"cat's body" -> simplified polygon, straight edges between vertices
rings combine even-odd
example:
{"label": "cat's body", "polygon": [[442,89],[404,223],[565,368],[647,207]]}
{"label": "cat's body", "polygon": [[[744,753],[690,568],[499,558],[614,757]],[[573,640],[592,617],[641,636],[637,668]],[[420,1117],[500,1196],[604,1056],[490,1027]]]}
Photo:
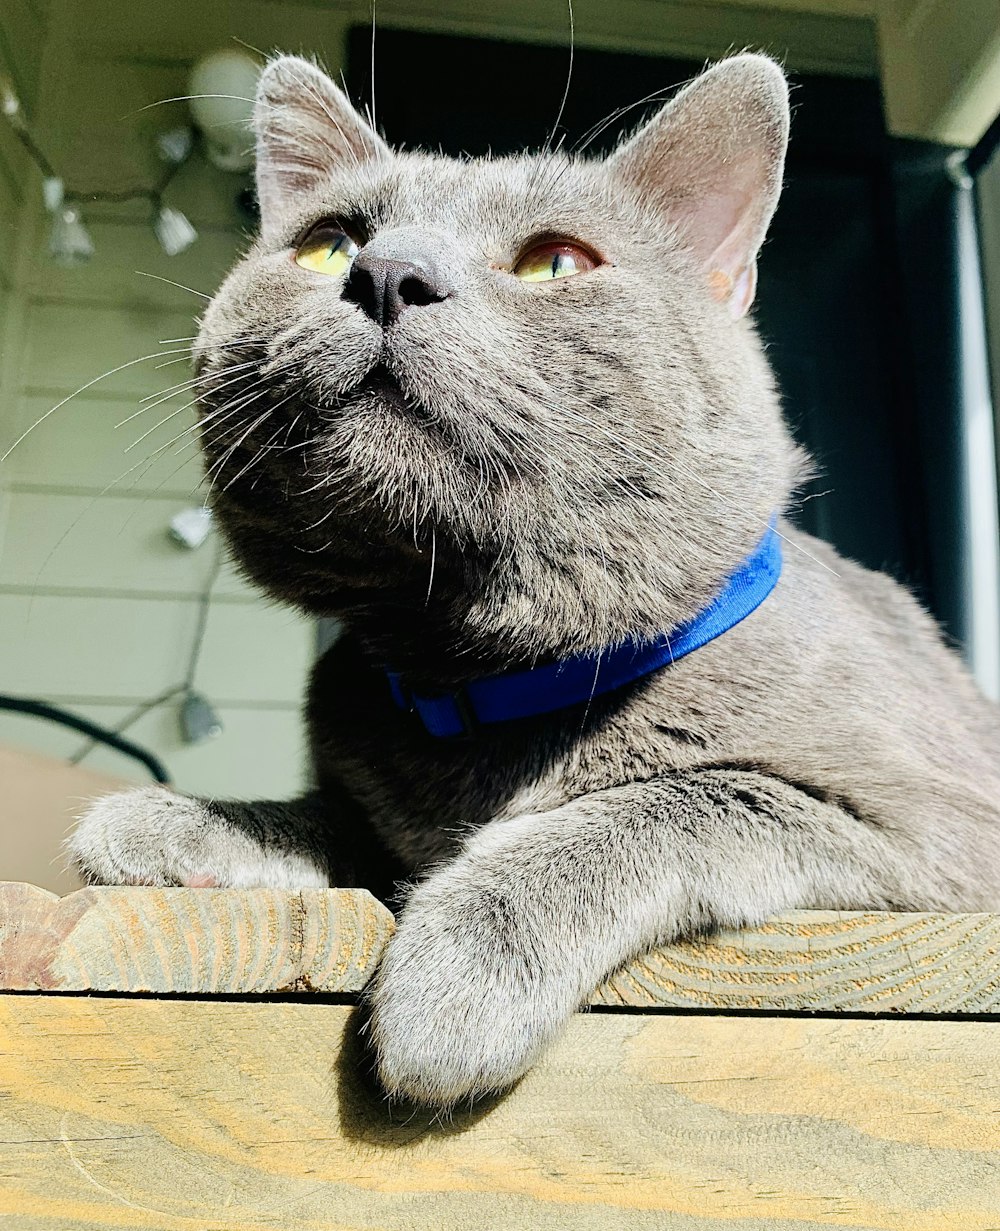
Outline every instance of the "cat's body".
{"label": "cat's body", "polygon": [[988,910],[1000,903],[1000,711],[984,700],[924,612],[897,584],[838,557],[828,546],[786,526],[783,577],[773,595],[748,619],[708,645],[629,689],[628,704],[618,694],[465,741],[433,739],[393,704],[378,668],[349,636],[329,650],[314,672],[309,723],[320,782],[345,783],[363,806],[380,839],[409,872],[456,855],[469,831],[491,821],[550,811],[586,794],[672,772],[724,767],[768,775],[840,808],[860,823],[905,841],[908,859],[896,854],[860,900],[847,884],[839,900],[832,884],[824,901],[797,901],[797,907]]}
{"label": "cat's body", "polygon": [[[793,907],[989,910],[1000,900],[1000,720],[917,604],[893,581],[860,568],[780,521],[785,566],[776,588],[749,617],[677,662],[587,703],[441,740],[392,700],[385,665],[425,692],[674,629],[701,611],[787,503],[804,466],[783,425],[767,367],[744,313],[753,295],[753,262],[778,193],[788,117],[780,72],[762,57],[735,57],[704,76],[605,164],[544,157],[469,163],[390,152],[321,75],[300,61],[280,61],[267,70],[258,107],[258,170],[264,234],[207,312],[198,349],[214,504],[244,570],[274,595],[345,622],[348,631],[315,668],[308,708],[315,790],[291,804],[224,804],[183,799],[156,789],[116,796],[93,807],[72,841],[80,865],[94,880],[234,884],[373,883],[383,874],[419,875],[372,991],[372,1038],[386,1088],[443,1105],[513,1082],[587,993],[620,962],[654,943],[718,923],[738,926]],[[326,268],[346,227],[358,240],[337,279]],[[315,222],[329,218],[322,243],[309,248]]]}

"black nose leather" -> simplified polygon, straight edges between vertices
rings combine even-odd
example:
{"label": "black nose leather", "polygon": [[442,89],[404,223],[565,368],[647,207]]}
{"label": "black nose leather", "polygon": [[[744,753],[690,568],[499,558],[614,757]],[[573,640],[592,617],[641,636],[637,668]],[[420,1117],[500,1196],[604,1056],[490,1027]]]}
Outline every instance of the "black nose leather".
{"label": "black nose leather", "polygon": [[444,286],[433,268],[427,263],[409,260],[390,259],[369,255],[363,249],[354,260],[343,291],[344,298],[359,305],[372,320],[384,327],[393,324],[407,307],[428,305],[448,298],[451,292]]}

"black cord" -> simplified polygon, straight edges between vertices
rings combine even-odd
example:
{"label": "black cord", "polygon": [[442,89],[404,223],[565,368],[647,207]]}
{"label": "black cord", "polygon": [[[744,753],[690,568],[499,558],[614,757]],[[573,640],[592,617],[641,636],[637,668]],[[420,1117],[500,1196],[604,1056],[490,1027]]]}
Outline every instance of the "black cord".
{"label": "black cord", "polygon": [[76,202],[84,201],[110,203],[124,203],[132,200],[147,199],[156,207],[161,207],[163,196],[185,160],[170,164],[158,183],[151,187],[139,187],[117,191],[103,190],[86,191],[74,189],[65,191],[64,200]]}
{"label": "black cord", "polygon": [[224,553],[220,539],[215,546],[215,558],[200,598],[198,621],[190,655],[184,685],[189,693],[193,689],[194,681],[205,637],[213,592],[224,562]]}
{"label": "black cord", "polygon": [[[149,187],[139,187],[117,191],[98,190],[89,192],[67,188],[62,199],[67,203],[88,201],[92,202],[123,203],[133,200],[146,199],[157,209],[161,207],[164,193],[186,159],[170,164],[156,185]],[[45,177],[51,179],[60,178],[44,152],[35,140],[22,117],[22,122],[11,125],[15,134],[36,165]]]}
{"label": "black cord", "polygon": [[56,722],[86,734],[93,740],[113,748],[141,762],[158,783],[170,785],[170,778],[162,762],[150,752],[134,742],[74,713],[42,701],[0,694],[0,709],[22,713]]}
{"label": "black cord", "polygon": [[19,125],[12,125],[14,132],[32,159],[47,178],[56,178],[56,172],[42,150],[37,144],[26,127]]}

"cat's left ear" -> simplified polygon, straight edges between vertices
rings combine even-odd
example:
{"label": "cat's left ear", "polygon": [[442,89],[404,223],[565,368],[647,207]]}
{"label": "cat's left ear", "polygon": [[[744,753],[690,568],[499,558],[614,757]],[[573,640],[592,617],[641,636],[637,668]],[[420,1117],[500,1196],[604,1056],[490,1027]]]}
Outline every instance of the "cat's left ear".
{"label": "cat's left ear", "polygon": [[282,56],[268,63],[259,80],[252,122],[256,136],[256,176],[263,234],[280,228],[283,214],[295,205],[298,198],[332,176],[338,169],[356,166],[375,158],[391,157],[390,148],[354,108],[344,93],[317,67],[300,57]]}
{"label": "cat's left ear", "polygon": [[712,297],[727,304],[734,319],[745,314],[753,300],[756,283],[756,258],[780,194],[789,123],[788,87],[782,71],[774,61],[763,55],[744,54],[722,61],[689,84],[609,159],[609,165],[647,200],[655,202],[676,227],[682,241],[696,253]]}

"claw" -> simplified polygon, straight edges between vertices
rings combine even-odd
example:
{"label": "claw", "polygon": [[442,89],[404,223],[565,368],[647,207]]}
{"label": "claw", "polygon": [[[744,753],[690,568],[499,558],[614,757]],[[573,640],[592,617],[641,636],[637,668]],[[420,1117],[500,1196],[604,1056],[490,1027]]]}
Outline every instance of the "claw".
{"label": "claw", "polygon": [[198,874],[184,879],[181,884],[185,887],[194,888],[213,888],[218,887],[218,882],[217,878],[209,874]]}

